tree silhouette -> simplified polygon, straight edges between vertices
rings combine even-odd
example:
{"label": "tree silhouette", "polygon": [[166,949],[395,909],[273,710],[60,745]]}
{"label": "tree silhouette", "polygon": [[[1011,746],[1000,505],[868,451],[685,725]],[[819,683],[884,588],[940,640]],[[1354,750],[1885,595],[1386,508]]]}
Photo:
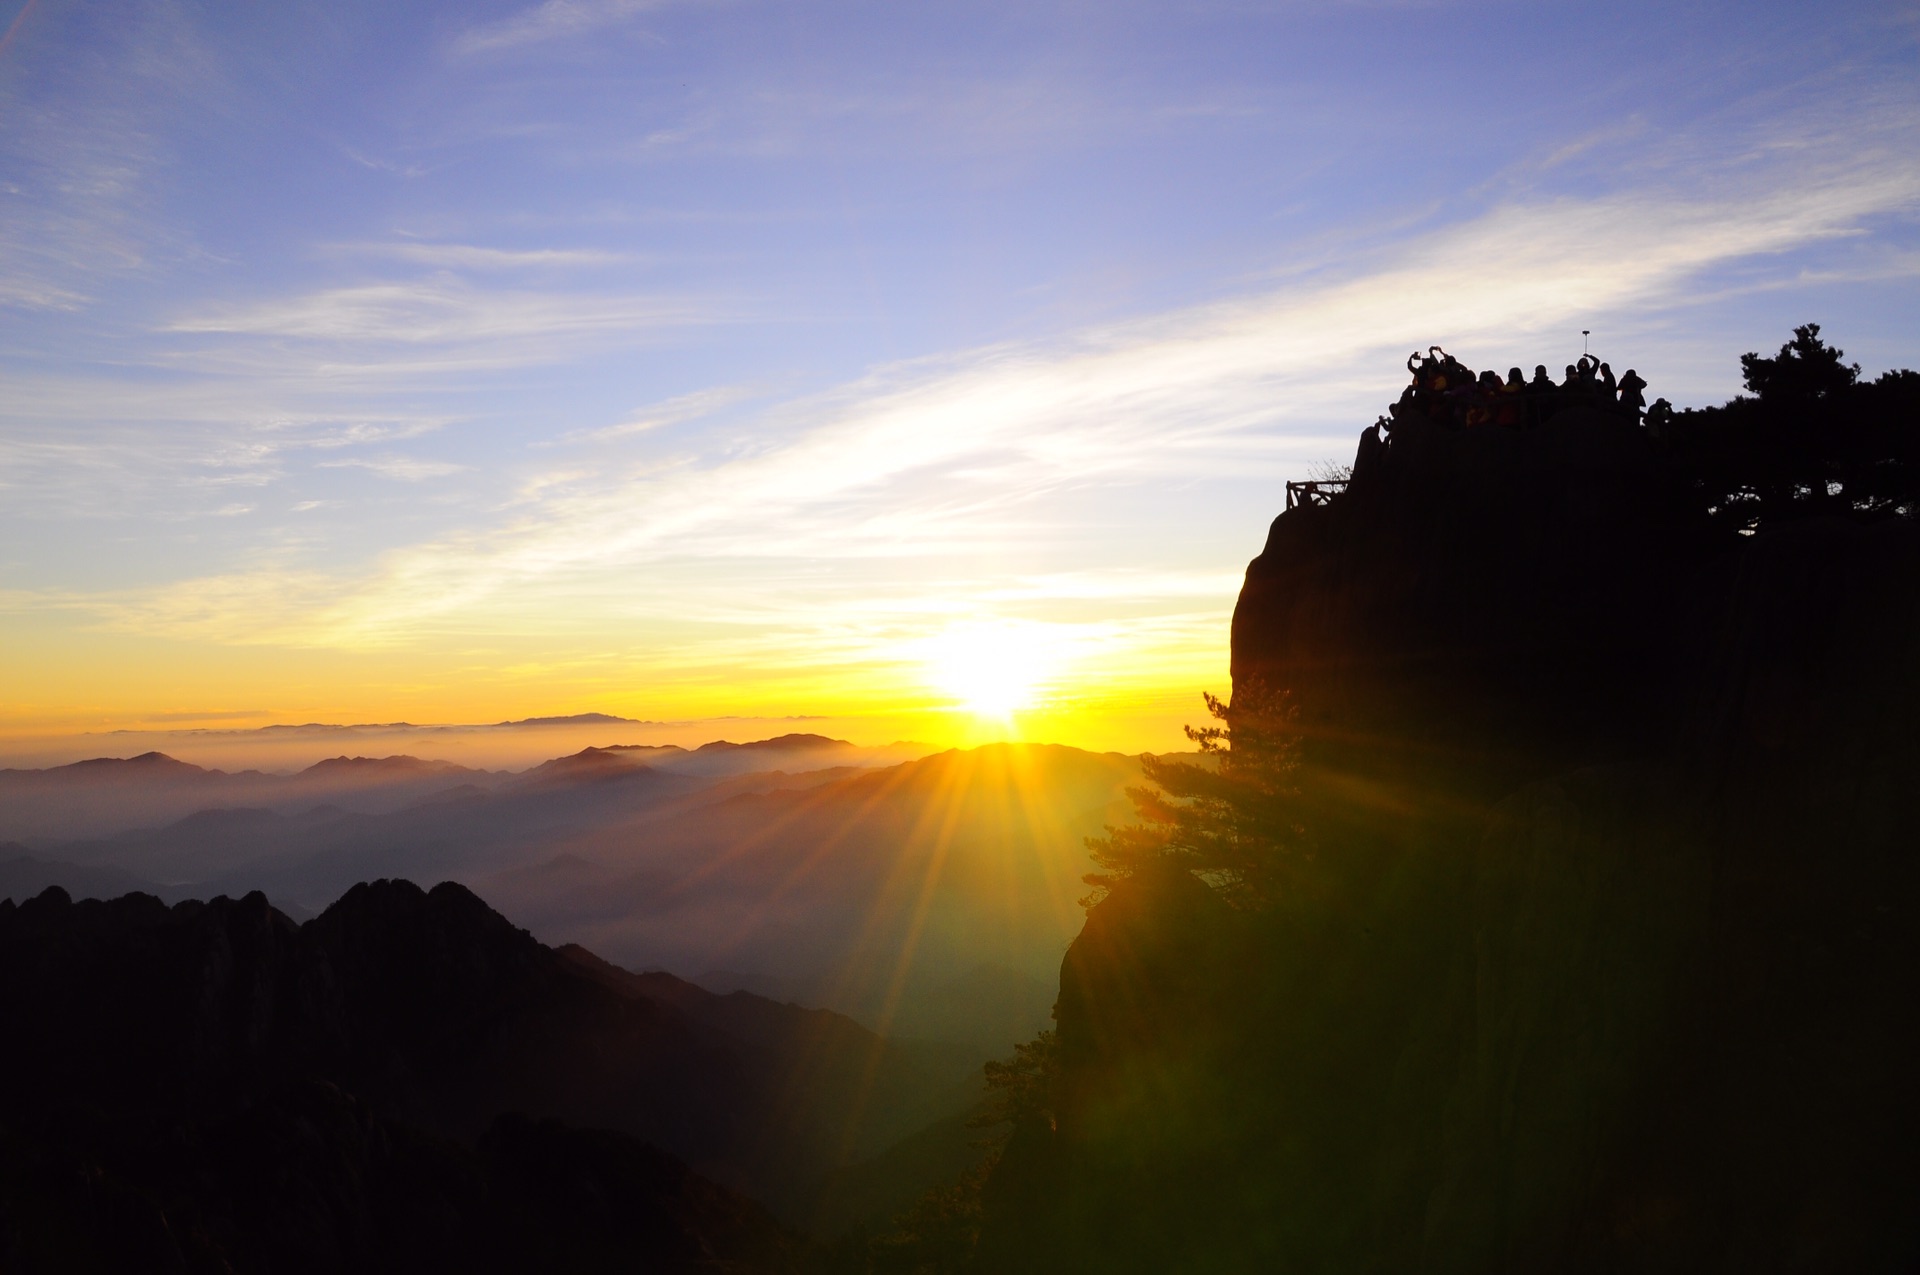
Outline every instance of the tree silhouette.
{"label": "tree silhouette", "polygon": [[1793,339],[1782,345],[1777,356],[1770,359],[1751,352],[1740,356],[1744,385],[1761,402],[1797,406],[1840,396],[1857,384],[1861,365],[1843,363],[1844,352],[1821,341],[1819,324],[1796,326]]}
{"label": "tree silhouette", "polygon": [[1188,871],[1214,887],[1233,905],[1248,910],[1264,910],[1283,896],[1287,880],[1308,852],[1308,835],[1300,814],[1300,745],[1292,696],[1255,679],[1242,679],[1230,703],[1204,694],[1208,711],[1219,725],[1184,730],[1202,753],[1199,762],[1144,756],[1143,774],[1155,786],[1126,789],[1139,821],[1131,826],[1107,826],[1106,835],[1086,840],[1100,871],[1083,878],[1096,889],[1087,902],[1096,901],[1118,881],[1153,871]]}
{"label": "tree silhouette", "polygon": [[1871,381],[1861,379],[1860,367],[1822,339],[1818,323],[1795,327],[1793,336],[1772,358],[1749,352],[1740,358],[1746,393],[1721,406],[1660,415],[1657,431],[1714,522],[1748,533],[1770,525],[1814,515],[1869,521],[1920,513],[1920,374],[1892,370]]}
{"label": "tree silhouette", "polygon": [[998,1149],[1025,1123],[1043,1123],[1052,1128],[1053,1085],[1058,1069],[1058,1038],[1053,1030],[1042,1031],[1033,1041],[1016,1045],[1012,1058],[987,1062],[983,1068],[988,1094],[988,1105],[968,1122],[972,1128],[991,1128],[1006,1125],[1005,1131],[988,1143]]}

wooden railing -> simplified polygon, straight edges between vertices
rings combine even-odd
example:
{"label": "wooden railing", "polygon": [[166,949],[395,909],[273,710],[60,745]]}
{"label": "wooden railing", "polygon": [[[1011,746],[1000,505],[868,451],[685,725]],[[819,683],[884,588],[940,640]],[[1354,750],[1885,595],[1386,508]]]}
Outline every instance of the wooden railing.
{"label": "wooden railing", "polygon": [[1348,485],[1348,479],[1328,480],[1290,481],[1286,483],[1286,508],[1290,510],[1299,505],[1324,506],[1330,503],[1333,497],[1345,491]]}

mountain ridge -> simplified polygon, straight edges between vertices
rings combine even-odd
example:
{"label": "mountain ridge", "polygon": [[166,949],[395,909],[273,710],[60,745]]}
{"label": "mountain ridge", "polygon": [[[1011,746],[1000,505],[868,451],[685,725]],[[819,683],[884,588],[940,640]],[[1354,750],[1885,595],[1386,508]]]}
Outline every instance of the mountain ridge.
{"label": "mountain ridge", "polygon": [[515,1112],[642,1138],[803,1221],[828,1170],[853,1151],[871,1155],[918,1127],[924,1104],[945,1094],[953,1081],[838,1014],[778,1005],[749,996],[719,997],[672,979],[621,972],[580,949],[548,949],[457,884],[424,891],[401,880],[359,883],[319,916],[298,926],[257,895],[167,906],[148,895],[75,903],[56,887],[20,904],[0,900],[0,1009],[24,1047],[0,1059],[0,1125],[55,1143],[90,1125],[89,1110],[126,1124],[129,1137],[172,1120],[217,1124],[239,1117],[308,1075],[324,1077],[384,1119],[477,1147],[503,1115]]}

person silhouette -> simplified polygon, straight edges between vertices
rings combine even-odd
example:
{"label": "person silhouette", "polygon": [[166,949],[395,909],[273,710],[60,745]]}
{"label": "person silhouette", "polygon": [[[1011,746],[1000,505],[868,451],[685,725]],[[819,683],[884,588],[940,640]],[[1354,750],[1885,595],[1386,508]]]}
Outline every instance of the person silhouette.
{"label": "person silhouette", "polygon": [[1469,428],[1490,423],[1494,418],[1494,407],[1502,391],[1502,383],[1497,373],[1489,369],[1480,373],[1471,383],[1465,396],[1466,410],[1462,423]]}
{"label": "person silhouette", "polygon": [[1663,438],[1668,431],[1674,415],[1671,403],[1663,397],[1655,400],[1646,413],[1645,422],[1649,434],[1656,438]]}
{"label": "person silhouette", "polygon": [[1600,383],[1605,401],[1611,403],[1615,401],[1617,390],[1617,382],[1610,366],[1603,361],[1598,368]]}
{"label": "person silhouette", "polygon": [[1498,385],[1497,405],[1494,416],[1495,423],[1505,427],[1517,427],[1524,422],[1525,411],[1524,396],[1526,389],[1524,375],[1519,367],[1511,367],[1508,372],[1506,381]]}
{"label": "person silhouette", "polygon": [[1552,381],[1544,365],[1536,365],[1532,379],[1528,384],[1528,390],[1537,393],[1548,393],[1553,391],[1556,387]]}
{"label": "person silhouette", "polygon": [[1630,367],[1620,379],[1618,404],[1621,410],[1638,422],[1646,403],[1643,392],[1648,384]]}

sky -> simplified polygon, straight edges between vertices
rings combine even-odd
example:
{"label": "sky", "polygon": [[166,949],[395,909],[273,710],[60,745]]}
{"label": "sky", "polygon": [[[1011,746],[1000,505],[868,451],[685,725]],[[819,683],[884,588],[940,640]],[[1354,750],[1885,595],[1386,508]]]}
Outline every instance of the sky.
{"label": "sky", "polygon": [[0,752],[83,732],[232,729],[296,722],[479,722],[590,711],[683,725],[691,743],[725,734],[715,719],[804,720],[859,743],[1029,738],[1128,750],[1176,747],[1205,690],[1226,690],[1227,627],[1239,583],[1292,479],[1350,460],[1358,434],[1399,393],[1407,351],[1440,343],[1473,366],[1562,365],[1591,347],[1681,406],[1721,401],[1739,389],[1738,359],[1811,320],[1871,372],[1920,361],[1920,9],[1912,4],[1133,3],[796,3],[587,0],[447,4],[0,0]]}

